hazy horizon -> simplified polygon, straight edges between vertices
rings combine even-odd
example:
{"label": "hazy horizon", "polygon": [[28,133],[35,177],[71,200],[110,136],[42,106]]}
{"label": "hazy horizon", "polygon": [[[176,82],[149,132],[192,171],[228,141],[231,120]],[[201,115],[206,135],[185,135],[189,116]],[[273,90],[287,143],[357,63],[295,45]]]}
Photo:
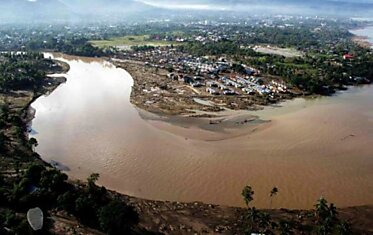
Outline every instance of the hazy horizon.
{"label": "hazy horizon", "polygon": [[313,0],[304,2],[293,0],[204,0],[197,1],[195,0],[180,1],[160,0],[0,0],[0,9],[3,13],[0,17],[1,22],[12,22],[29,23],[33,21],[43,22],[58,21],[96,21],[104,19],[106,20],[121,21],[125,19],[132,19],[135,17],[154,17],[162,15],[166,15],[181,11],[195,12],[210,14],[213,12],[220,16],[234,15],[236,13],[251,15],[262,15],[281,14],[323,16],[340,16],[349,18],[354,17],[367,17],[373,14],[373,0],[361,0],[357,1],[347,0]]}

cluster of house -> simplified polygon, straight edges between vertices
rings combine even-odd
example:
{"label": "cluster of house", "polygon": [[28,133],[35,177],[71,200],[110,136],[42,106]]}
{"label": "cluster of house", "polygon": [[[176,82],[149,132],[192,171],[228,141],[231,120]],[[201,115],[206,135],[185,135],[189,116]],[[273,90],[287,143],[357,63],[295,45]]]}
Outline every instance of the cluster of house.
{"label": "cluster of house", "polygon": [[154,67],[165,68],[171,68],[175,71],[179,73],[211,73],[216,74],[220,72],[223,72],[230,68],[231,65],[223,60],[215,62],[210,61],[206,58],[193,56],[186,53],[180,52],[173,48],[156,48],[152,50],[143,51],[132,53],[125,53],[124,55],[126,59],[135,60],[145,62],[146,65]]}
{"label": "cluster of house", "polygon": [[178,66],[182,66],[179,70],[182,68],[187,67],[193,71],[201,73],[209,73],[216,74],[220,72],[226,71],[230,67],[229,63],[225,62],[216,62],[204,61],[199,58],[190,58],[186,59],[183,59],[178,65]]}
{"label": "cluster of house", "polygon": [[205,87],[207,92],[213,95],[238,95],[242,94],[255,95],[253,94],[267,95],[273,99],[276,94],[283,93],[287,93],[289,88],[283,83],[272,80],[269,84],[264,84],[264,80],[260,77],[248,76],[244,77],[238,76],[230,76],[232,77],[224,76],[211,76],[207,78],[200,76],[196,76],[192,77],[187,75],[172,73],[170,73],[166,76],[170,79],[179,81],[189,85],[194,88]]}
{"label": "cluster of house", "polygon": [[143,61],[148,66],[169,69],[170,73],[167,76],[169,79],[182,82],[189,85],[194,88],[200,88],[205,87],[205,91],[213,95],[240,95],[245,94],[252,95],[257,94],[272,97],[279,93],[286,93],[288,90],[285,84],[274,81],[265,83],[265,79],[260,77],[260,71],[244,65],[240,65],[243,69],[240,73],[234,72],[233,64],[227,61],[223,58],[213,61],[203,57],[196,57],[176,50],[172,48],[154,48],[156,49],[127,54],[128,59]]}

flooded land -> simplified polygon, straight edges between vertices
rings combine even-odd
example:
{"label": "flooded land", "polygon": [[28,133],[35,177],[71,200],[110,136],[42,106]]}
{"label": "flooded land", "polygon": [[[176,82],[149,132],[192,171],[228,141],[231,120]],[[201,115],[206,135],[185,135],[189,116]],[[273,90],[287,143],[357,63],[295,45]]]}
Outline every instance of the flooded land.
{"label": "flooded land", "polygon": [[37,113],[32,124],[33,134],[39,141],[38,151],[44,159],[64,168],[72,178],[83,179],[93,172],[101,173],[100,183],[111,189],[134,196],[152,199],[180,201],[199,201],[236,206],[243,206],[240,192],[244,185],[249,184],[255,188],[255,204],[259,207],[268,207],[268,193],[273,186],[277,186],[280,192],[274,203],[275,207],[310,208],[315,200],[323,195],[339,207],[368,204],[373,201],[372,169],[373,165],[373,86],[353,87],[334,96],[314,99],[296,99],[280,104],[281,108],[268,107],[261,111],[241,113],[235,117],[222,115],[222,120],[215,125],[209,121],[192,118],[186,120],[175,118],[169,121],[137,109],[130,102],[132,79],[128,73],[103,60],[56,55],[57,58],[68,63],[71,70],[66,74],[67,82],[48,96],[42,97],[32,104]]}

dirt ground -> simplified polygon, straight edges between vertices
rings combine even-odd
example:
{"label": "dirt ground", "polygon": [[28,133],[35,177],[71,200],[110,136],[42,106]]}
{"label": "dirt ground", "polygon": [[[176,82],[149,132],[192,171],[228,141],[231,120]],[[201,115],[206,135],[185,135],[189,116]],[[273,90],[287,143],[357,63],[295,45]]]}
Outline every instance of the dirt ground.
{"label": "dirt ground", "polygon": [[368,37],[360,36],[354,36],[352,39],[354,42],[360,46],[368,48],[371,48],[373,45],[373,44],[369,42]]}
{"label": "dirt ground", "polygon": [[167,71],[163,69],[150,67],[140,62],[124,60],[122,61],[116,60],[112,61],[117,67],[125,69],[131,75],[134,80],[134,84],[131,95],[131,102],[140,108],[152,113],[168,115],[194,115],[196,111],[211,112],[219,112],[227,109],[234,110],[255,110],[260,109],[265,105],[278,102],[284,99],[291,99],[295,94],[284,94],[279,97],[272,99],[258,95],[235,95],[231,96],[225,95],[212,95],[205,91],[205,87],[198,88],[194,88],[182,82],[173,80],[167,78]]}
{"label": "dirt ground", "polygon": [[[245,234],[245,229],[248,228],[246,216],[247,210],[243,208],[228,207],[202,203],[198,202],[190,203],[159,201],[155,201],[136,198],[111,192],[112,196],[119,198],[125,202],[135,207],[140,216],[140,230],[146,231],[151,234],[183,234],[187,235],[192,234]],[[354,234],[373,234],[373,206],[360,206],[356,207],[344,208],[338,210],[340,218],[351,223]],[[294,227],[309,225],[314,223],[309,217],[314,214],[314,210],[295,210],[279,209],[277,210],[263,210],[268,213],[274,221],[287,220],[294,221]],[[54,231],[58,234],[102,234],[101,232],[80,226],[74,218],[56,212],[53,217],[56,222],[54,224]],[[294,234],[302,234],[297,229]]]}

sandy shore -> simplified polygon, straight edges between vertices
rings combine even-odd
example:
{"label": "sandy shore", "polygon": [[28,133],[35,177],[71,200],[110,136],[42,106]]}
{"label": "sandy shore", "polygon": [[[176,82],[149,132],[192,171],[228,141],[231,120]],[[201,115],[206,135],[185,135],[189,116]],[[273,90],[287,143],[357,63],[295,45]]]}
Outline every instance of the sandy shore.
{"label": "sandy shore", "polygon": [[370,48],[373,46],[373,43],[370,42],[368,37],[364,36],[360,36],[357,35],[353,37],[352,36],[352,40],[357,44],[363,47]]}

